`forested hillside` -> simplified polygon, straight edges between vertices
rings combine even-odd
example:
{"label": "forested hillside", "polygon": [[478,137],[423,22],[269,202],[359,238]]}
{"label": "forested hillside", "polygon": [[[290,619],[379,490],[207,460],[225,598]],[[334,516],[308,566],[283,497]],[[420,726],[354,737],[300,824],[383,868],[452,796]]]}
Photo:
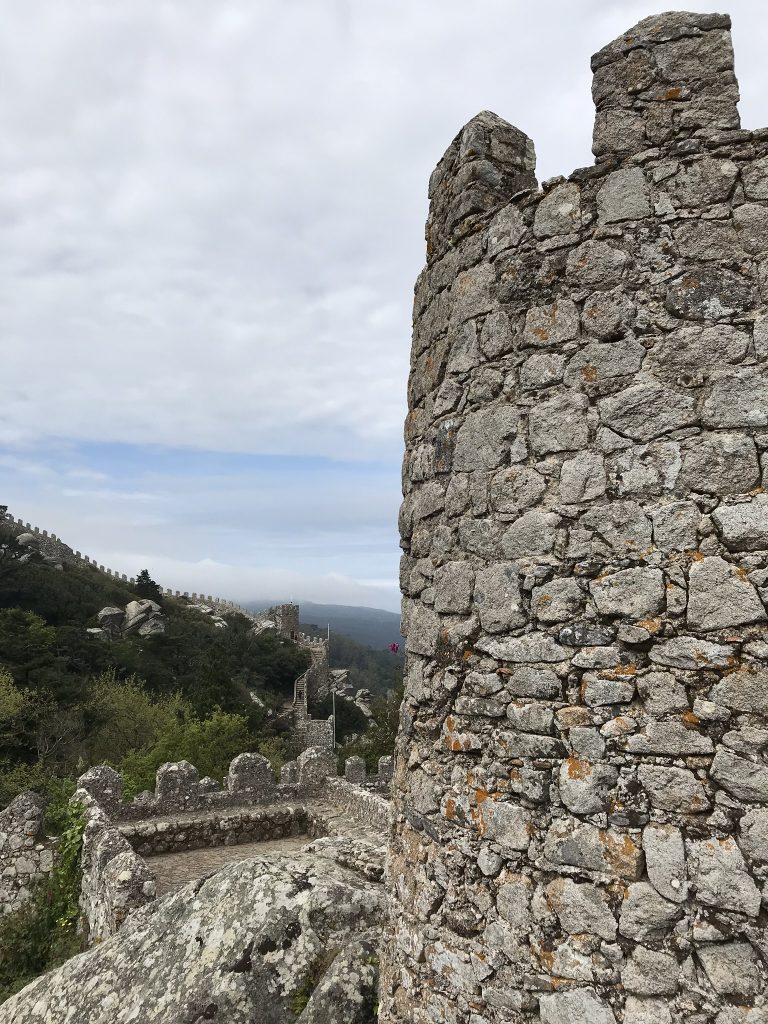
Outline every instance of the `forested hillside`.
{"label": "forested hillside", "polygon": [[[346,636],[332,631],[330,639],[329,658],[331,668],[349,668],[351,684],[357,689],[362,688],[368,689],[374,694],[385,694],[389,691],[397,688],[402,679],[403,659],[402,647],[397,653],[387,650],[374,650]],[[326,636],[326,629],[314,623],[304,622],[301,627],[309,635]]]}
{"label": "forested hillside", "polygon": [[137,790],[151,784],[155,768],[164,761],[188,758],[204,773],[221,776],[232,756],[245,750],[262,748],[277,760],[287,755],[277,712],[292,697],[294,681],[309,661],[302,650],[269,632],[251,638],[249,620],[237,614],[226,615],[227,628],[217,628],[210,618],[188,607],[184,601],[166,598],[159,601],[165,621],[165,633],[108,640],[88,634],[86,628],[97,626],[96,614],[105,606],[123,607],[140,596],[129,587],[89,566],[53,566],[19,549],[12,535],[0,531],[0,807],[18,792],[30,786],[62,799],[71,788],[75,777],[90,764],[108,761],[125,772],[129,788]]}

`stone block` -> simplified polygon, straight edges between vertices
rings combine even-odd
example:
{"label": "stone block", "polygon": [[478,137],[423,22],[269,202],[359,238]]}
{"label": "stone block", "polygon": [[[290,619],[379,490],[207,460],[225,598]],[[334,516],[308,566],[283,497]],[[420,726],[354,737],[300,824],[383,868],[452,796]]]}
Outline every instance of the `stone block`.
{"label": "stone block", "polygon": [[267,758],[256,753],[243,753],[234,758],[230,764],[226,783],[229,794],[247,794],[250,798],[270,799],[275,792],[276,782],[274,772],[270,763]]}

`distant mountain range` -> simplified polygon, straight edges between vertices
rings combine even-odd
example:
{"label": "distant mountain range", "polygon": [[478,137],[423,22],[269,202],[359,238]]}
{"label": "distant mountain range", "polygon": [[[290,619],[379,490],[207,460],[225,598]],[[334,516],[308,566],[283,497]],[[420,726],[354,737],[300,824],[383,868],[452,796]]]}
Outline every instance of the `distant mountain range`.
{"label": "distant mountain range", "polygon": [[[401,643],[400,618],[398,614],[380,609],[330,604],[323,604],[299,600],[301,623],[324,628],[329,624],[332,631],[348,637],[363,645],[376,649],[385,649],[391,642]],[[255,612],[270,606],[287,602],[278,600],[245,602],[245,607]]]}

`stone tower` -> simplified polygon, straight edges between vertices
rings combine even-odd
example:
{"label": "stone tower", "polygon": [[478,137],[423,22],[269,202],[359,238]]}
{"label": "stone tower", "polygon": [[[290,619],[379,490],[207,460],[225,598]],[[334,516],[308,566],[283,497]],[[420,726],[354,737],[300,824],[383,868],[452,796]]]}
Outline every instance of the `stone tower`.
{"label": "stone tower", "polygon": [[407,676],[394,783],[395,822],[389,866],[393,934],[382,965],[381,1020],[390,1024],[615,1024],[763,1024],[768,1018],[768,935],[761,897],[768,871],[768,493],[768,131],[740,131],[728,16],[675,13],[646,19],[593,57],[596,165],[536,186],[532,141],[492,113],[481,113],[460,132],[431,176],[427,265],[417,284],[401,529]]}

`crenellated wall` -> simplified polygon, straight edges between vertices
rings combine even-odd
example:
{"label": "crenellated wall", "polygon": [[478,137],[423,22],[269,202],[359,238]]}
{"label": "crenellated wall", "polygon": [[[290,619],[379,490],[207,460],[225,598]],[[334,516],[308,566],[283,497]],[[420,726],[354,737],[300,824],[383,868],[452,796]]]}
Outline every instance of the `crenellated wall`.
{"label": "crenellated wall", "polygon": [[[151,866],[144,858],[153,855],[276,840],[294,836],[323,837],[331,832],[339,839],[338,813],[346,811],[353,820],[382,834],[388,821],[389,759],[382,757],[378,775],[370,779],[353,764],[354,781],[337,779],[335,758],[322,746],[304,751],[296,761],[285,766],[278,783],[268,761],[258,754],[242,753],[231,762],[223,790],[210,779],[199,779],[197,770],[187,762],[167,763],[157,770],[155,794],[144,793],[130,802],[123,799],[123,777],[107,766],[94,767],[81,776],[73,799],[85,807],[86,817],[81,860],[80,926],[89,944],[105,939],[119,929],[128,915],[156,899],[157,885]],[[373,854],[351,837],[343,861],[377,881],[382,877],[383,850]],[[27,811],[41,809],[33,794],[23,794],[1,815],[23,823],[35,816]],[[29,895],[28,891],[15,899],[15,879],[1,878],[0,901],[15,911]]]}
{"label": "crenellated wall", "polygon": [[570,1024],[723,1024],[762,1019],[768,988],[765,889],[768,855],[768,131],[740,130],[728,16],[675,13],[646,19],[593,57],[596,165],[536,186],[532,141],[492,113],[480,113],[456,137],[431,177],[426,267],[417,281],[401,519],[406,683],[394,778],[394,833],[390,850],[391,938],[383,963],[380,1020],[389,1024]]}

